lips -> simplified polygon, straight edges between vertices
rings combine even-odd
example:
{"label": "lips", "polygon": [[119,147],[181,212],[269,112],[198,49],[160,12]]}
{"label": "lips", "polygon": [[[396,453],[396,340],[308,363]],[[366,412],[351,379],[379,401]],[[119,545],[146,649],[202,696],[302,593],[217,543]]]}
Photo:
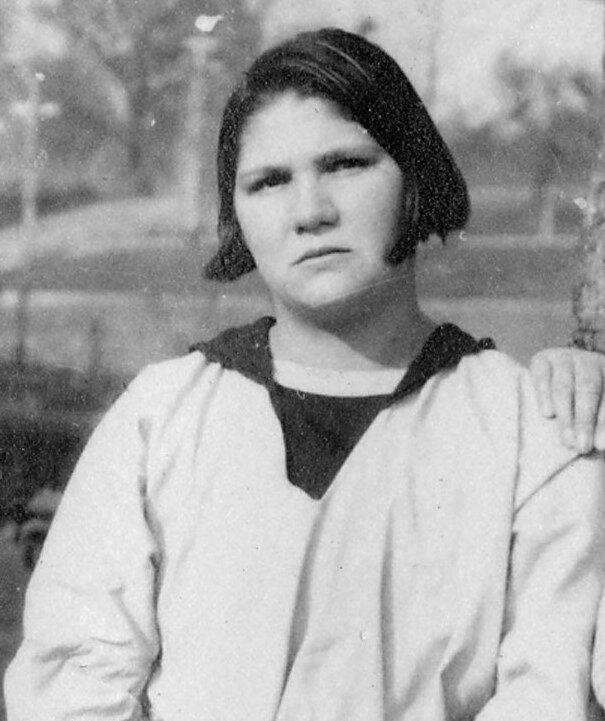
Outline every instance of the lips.
{"label": "lips", "polygon": [[350,251],[348,249],[340,247],[329,247],[324,247],[310,250],[305,253],[298,259],[297,263],[301,263],[307,260],[323,257],[331,255],[348,253]]}

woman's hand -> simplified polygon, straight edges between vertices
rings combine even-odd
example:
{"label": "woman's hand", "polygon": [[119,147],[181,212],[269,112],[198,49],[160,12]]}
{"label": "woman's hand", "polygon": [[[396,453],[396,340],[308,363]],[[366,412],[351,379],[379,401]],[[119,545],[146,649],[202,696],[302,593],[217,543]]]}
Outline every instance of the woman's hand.
{"label": "woman's hand", "polygon": [[532,358],[530,367],[542,414],[548,418],[556,417],[560,427],[562,443],[585,454],[594,449],[601,451],[605,450],[605,355],[599,353],[567,348],[558,348],[541,351]]}

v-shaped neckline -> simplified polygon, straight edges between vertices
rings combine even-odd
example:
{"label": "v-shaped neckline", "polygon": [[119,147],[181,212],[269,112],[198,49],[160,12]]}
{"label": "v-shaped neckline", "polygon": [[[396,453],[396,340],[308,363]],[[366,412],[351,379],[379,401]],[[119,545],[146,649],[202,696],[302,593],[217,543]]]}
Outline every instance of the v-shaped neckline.
{"label": "v-shaped neckline", "polygon": [[275,318],[265,317],[247,326],[227,330],[213,340],[197,344],[191,350],[203,352],[208,362],[216,362],[226,369],[234,370],[251,380],[266,387],[283,435],[287,479],[317,501],[322,498],[380,412],[421,388],[427,380],[441,370],[455,366],[464,356],[495,347],[491,339],[476,340],[452,324],[439,325],[430,335],[419,353],[409,367],[392,393],[369,396],[335,396],[311,393],[280,385],[274,378],[273,365],[268,334],[275,322]]}

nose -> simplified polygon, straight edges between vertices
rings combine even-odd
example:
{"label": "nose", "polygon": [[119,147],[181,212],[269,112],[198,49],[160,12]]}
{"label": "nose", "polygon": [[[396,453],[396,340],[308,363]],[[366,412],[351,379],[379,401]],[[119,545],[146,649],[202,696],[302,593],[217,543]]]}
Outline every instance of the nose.
{"label": "nose", "polygon": [[320,232],[333,226],[337,223],[339,215],[337,207],[323,183],[321,176],[314,174],[308,174],[297,182],[295,204],[293,215],[295,229],[298,234]]}

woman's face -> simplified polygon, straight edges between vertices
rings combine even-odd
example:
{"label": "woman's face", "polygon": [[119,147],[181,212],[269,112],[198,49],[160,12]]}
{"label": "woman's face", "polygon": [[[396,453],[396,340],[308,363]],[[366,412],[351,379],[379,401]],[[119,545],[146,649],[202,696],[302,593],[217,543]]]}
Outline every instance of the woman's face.
{"label": "woman's face", "polygon": [[241,137],[234,198],[236,215],[246,242],[275,302],[293,309],[317,309],[354,300],[377,288],[386,288],[400,271],[385,260],[401,232],[403,177],[398,165],[361,125],[342,116],[333,104],[319,97],[303,97],[288,91],[271,100],[249,118]]}

